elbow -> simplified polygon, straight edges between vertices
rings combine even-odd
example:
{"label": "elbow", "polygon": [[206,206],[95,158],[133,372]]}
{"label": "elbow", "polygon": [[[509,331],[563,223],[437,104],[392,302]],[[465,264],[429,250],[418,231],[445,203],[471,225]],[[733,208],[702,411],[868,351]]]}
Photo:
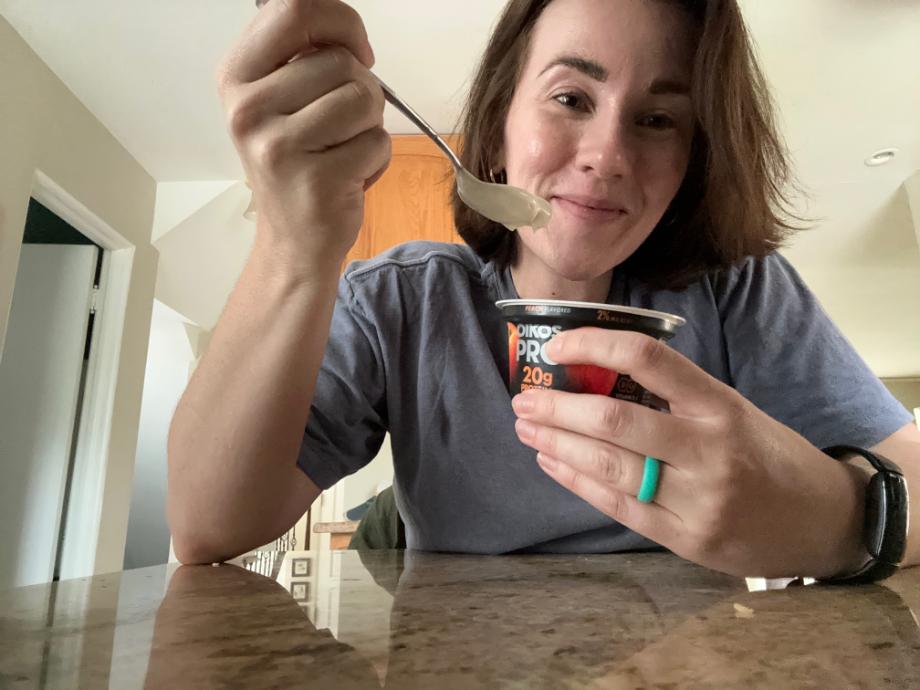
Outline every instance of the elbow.
{"label": "elbow", "polygon": [[192,545],[183,544],[175,540],[173,546],[176,557],[181,564],[186,566],[193,565],[208,565],[221,561],[213,561],[210,557],[204,550],[197,549]]}
{"label": "elbow", "polygon": [[187,533],[173,529],[172,534],[174,552],[179,562],[184,565],[207,565],[223,562],[238,555],[230,553],[216,545],[211,543],[197,535]]}
{"label": "elbow", "polygon": [[173,552],[180,563],[184,565],[205,565],[220,561],[215,559],[216,554],[204,544],[198,535],[182,526],[182,521],[177,519],[174,510],[168,509],[167,513],[172,543]]}
{"label": "elbow", "polygon": [[208,565],[222,562],[239,555],[231,552],[227,545],[209,537],[206,530],[201,527],[200,518],[197,520],[186,511],[180,509],[169,495],[167,501],[167,520],[171,534],[173,550],[178,561],[184,565]]}

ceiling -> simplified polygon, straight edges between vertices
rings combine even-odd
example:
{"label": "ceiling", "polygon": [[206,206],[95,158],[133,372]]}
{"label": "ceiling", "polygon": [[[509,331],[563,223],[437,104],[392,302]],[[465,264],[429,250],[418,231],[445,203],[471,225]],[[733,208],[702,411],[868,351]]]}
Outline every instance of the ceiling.
{"label": "ceiling", "polygon": [[[213,77],[217,65],[256,12],[254,0],[160,0],[156,2],[127,2],[123,0],[0,0],[0,12],[72,91],[158,181],[240,179],[242,172],[227,135]],[[350,3],[362,13],[377,59],[375,71],[442,132],[452,130],[470,72],[492,24],[504,4],[501,0],[465,0],[461,3],[367,0]],[[387,125],[393,133],[413,132],[411,125],[396,112],[387,112]]]}
{"label": "ceiling", "polygon": [[[919,197],[913,216],[903,183],[920,169],[920,0],[742,0],[741,4],[774,91],[781,122],[805,194],[798,209],[812,219],[814,229],[799,235],[787,253],[849,336],[859,342],[865,319],[879,318],[873,302],[883,298],[894,313],[891,326],[905,342],[904,353],[888,357],[876,370],[888,375],[920,375],[920,252],[918,242]],[[212,76],[219,60],[254,13],[254,0],[160,0],[154,3],[119,0],[0,0],[0,12],[69,88],[159,182],[241,179],[241,168],[227,136]],[[453,129],[467,84],[489,31],[505,0],[467,0],[460,2],[357,0],[351,3],[362,14],[377,56],[376,72],[443,133]],[[876,150],[891,147],[901,150],[894,162],[876,169],[862,164]],[[388,108],[387,127],[393,133],[413,132],[412,125]]]}

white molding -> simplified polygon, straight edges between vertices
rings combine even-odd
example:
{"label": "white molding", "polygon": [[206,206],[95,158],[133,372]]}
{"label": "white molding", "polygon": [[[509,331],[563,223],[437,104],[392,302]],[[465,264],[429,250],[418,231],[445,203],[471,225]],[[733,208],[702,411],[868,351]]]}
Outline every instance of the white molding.
{"label": "white molding", "polygon": [[113,250],[134,249],[135,246],[68,193],[48,176],[39,170],[35,170],[31,196],[51,210],[105,250]]}
{"label": "white molding", "polygon": [[91,576],[96,572],[104,495],[108,465],[114,405],[128,297],[134,262],[135,246],[69,194],[41,171],[35,170],[32,196],[101,247],[104,251],[100,292],[86,381],[84,399],[68,511],[65,517],[66,530],[61,563],[61,579]]}

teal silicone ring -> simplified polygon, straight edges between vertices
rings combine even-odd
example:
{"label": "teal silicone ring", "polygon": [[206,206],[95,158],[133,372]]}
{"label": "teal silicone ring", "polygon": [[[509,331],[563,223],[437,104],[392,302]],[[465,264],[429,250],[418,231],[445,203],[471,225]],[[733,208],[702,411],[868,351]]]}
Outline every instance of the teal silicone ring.
{"label": "teal silicone ring", "polygon": [[650,503],[654,498],[657,490],[660,473],[660,461],[650,456],[646,456],[645,461],[642,482],[637,498],[640,503]]}

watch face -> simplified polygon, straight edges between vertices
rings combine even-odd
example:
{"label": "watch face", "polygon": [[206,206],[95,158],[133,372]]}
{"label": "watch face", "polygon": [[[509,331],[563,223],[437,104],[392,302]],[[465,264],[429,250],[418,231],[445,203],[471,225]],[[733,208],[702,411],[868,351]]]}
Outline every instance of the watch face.
{"label": "watch face", "polygon": [[865,531],[866,545],[871,557],[875,559],[879,558],[884,540],[888,498],[885,483],[885,478],[883,474],[876,474],[871,478],[866,495],[866,506]]}
{"label": "watch face", "polygon": [[879,558],[890,563],[900,564],[906,550],[906,546],[908,527],[908,513],[909,509],[907,484],[903,476],[899,474],[885,474],[885,512],[880,514],[886,515],[883,540],[881,547]]}
{"label": "watch face", "polygon": [[902,560],[906,547],[907,519],[907,487],[903,476],[885,472],[881,472],[872,477],[866,495],[866,546],[872,558],[895,564]]}
{"label": "watch face", "polygon": [[903,559],[906,549],[909,514],[909,505],[907,484],[898,465],[885,457],[864,449],[847,445],[825,447],[824,452],[836,459],[845,459],[852,454],[866,459],[877,472],[871,479],[866,490],[865,505],[865,544],[871,559],[863,568],[853,574],[832,578],[826,581],[840,583],[873,582],[887,577],[894,573]]}

